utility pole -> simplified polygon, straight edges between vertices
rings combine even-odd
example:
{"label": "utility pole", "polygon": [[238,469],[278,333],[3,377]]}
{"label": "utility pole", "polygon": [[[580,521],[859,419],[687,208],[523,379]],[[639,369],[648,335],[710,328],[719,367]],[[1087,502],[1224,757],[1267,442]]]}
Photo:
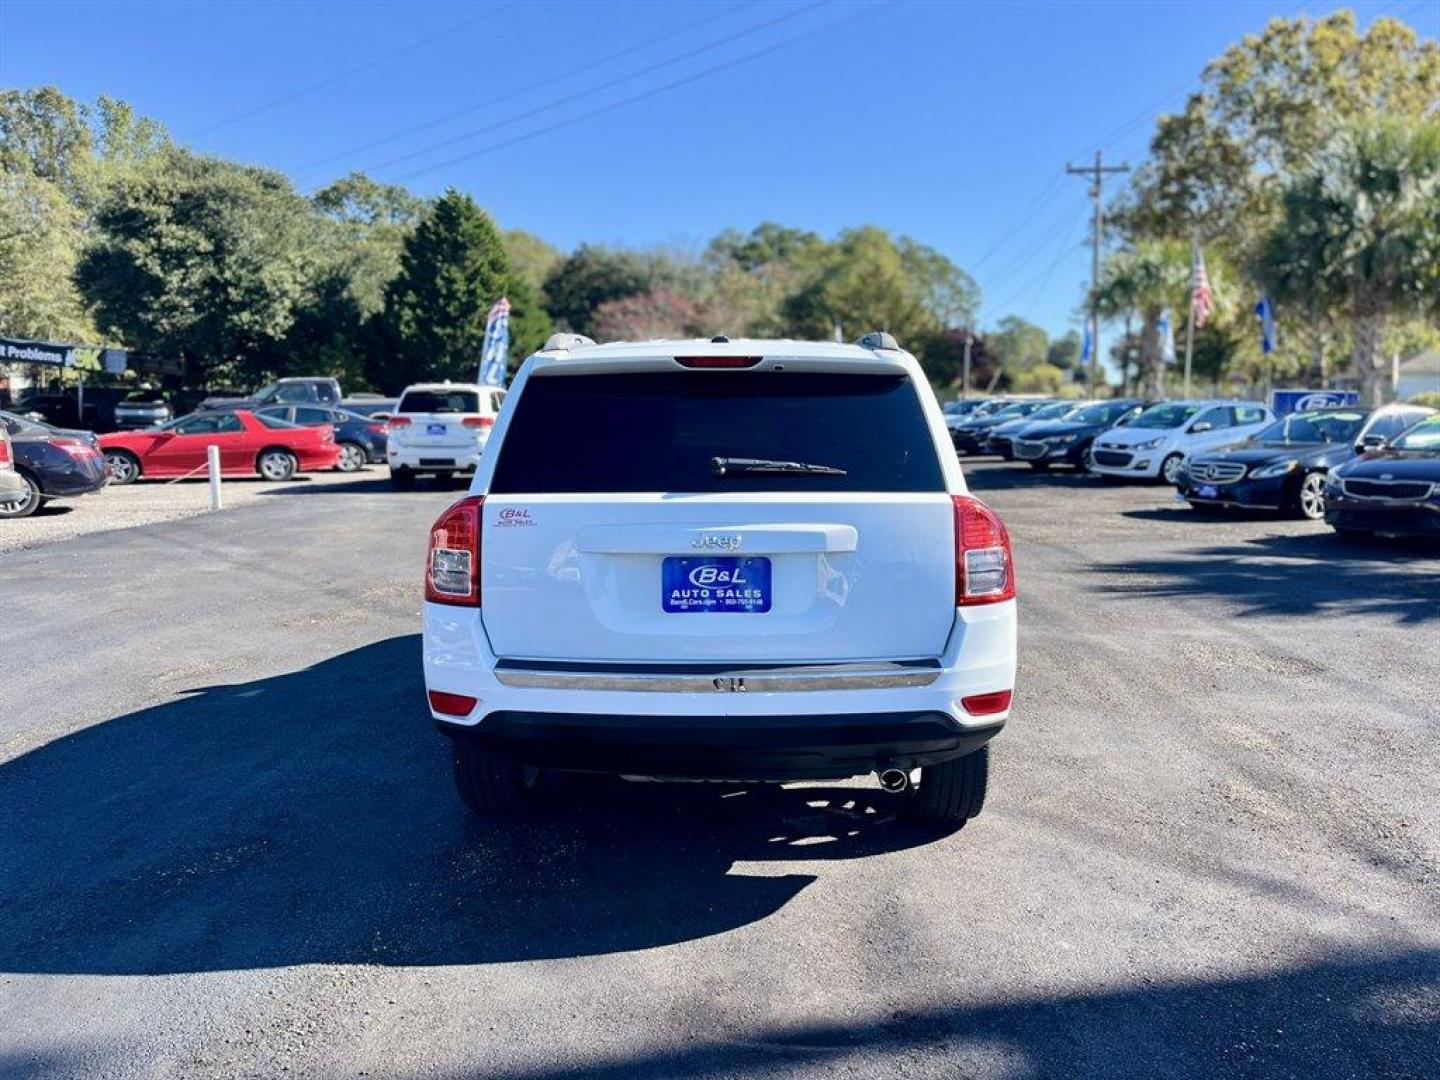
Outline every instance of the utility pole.
{"label": "utility pole", "polygon": [[1093,165],[1077,167],[1066,164],[1067,174],[1087,177],[1091,180],[1090,195],[1094,202],[1092,249],[1091,302],[1090,308],[1091,330],[1091,366],[1090,385],[1092,394],[1096,394],[1099,383],[1100,359],[1101,355],[1098,304],[1098,282],[1100,270],[1100,255],[1103,231],[1103,177],[1109,174],[1119,174],[1131,171],[1127,163],[1111,166],[1103,165],[1103,151],[1097,149]]}

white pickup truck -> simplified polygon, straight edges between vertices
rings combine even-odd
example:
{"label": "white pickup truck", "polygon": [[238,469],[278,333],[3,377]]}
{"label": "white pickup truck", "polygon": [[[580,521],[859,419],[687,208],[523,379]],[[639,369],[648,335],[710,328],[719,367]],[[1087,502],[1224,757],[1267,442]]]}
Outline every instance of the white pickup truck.
{"label": "white pickup truck", "polygon": [[432,527],[425,578],[423,668],[432,716],[452,742],[455,780],[464,803],[483,814],[526,806],[547,768],[659,778],[764,780],[831,779],[872,773],[917,818],[961,824],[979,812],[987,785],[988,743],[1008,719],[1016,669],[1015,579],[1009,534],[996,515],[968,491],[938,406],[917,361],[882,333],[853,345],[749,340],[597,344],[560,334],[522,365],[469,492]]}

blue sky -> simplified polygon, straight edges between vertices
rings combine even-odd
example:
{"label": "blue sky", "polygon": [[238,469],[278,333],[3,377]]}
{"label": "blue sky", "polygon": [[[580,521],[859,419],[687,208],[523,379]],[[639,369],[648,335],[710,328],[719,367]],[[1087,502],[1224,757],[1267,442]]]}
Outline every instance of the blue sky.
{"label": "blue sky", "polygon": [[845,226],[874,223],[934,245],[976,275],[985,293],[984,323],[1015,312],[1058,332],[1079,324],[1074,312],[1088,276],[1086,183],[1062,171],[1102,147],[1108,160],[1141,160],[1156,115],[1180,104],[1207,60],[1272,16],[1355,8],[1364,26],[1380,14],[1401,17],[1429,37],[1440,35],[1440,0],[1295,5],[1282,2],[947,2],[859,0],[687,3],[519,2],[266,2],[154,3],[0,0],[0,86],[54,85],[83,100],[105,93],[125,99],[196,148],[285,170],[306,190],[354,168],[431,193],[451,184],[473,194],[506,227],[522,227],[565,249],[582,241],[698,249],[719,229],[773,220],[831,235]]}

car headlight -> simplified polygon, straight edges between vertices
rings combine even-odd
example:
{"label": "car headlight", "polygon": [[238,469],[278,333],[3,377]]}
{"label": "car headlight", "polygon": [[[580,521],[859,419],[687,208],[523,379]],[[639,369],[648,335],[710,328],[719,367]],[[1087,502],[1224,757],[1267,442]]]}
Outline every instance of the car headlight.
{"label": "car headlight", "polygon": [[1165,441],[1163,436],[1132,445],[1130,449],[1138,451],[1154,450],[1160,447]]}
{"label": "car headlight", "polygon": [[1079,437],[1073,433],[1066,435],[1059,435],[1050,437],[1044,441],[1052,445],[1067,445],[1073,443]]}
{"label": "car headlight", "polygon": [[1286,475],[1297,468],[1297,463],[1293,460],[1260,467],[1252,471],[1250,475],[1255,479],[1270,479]]}

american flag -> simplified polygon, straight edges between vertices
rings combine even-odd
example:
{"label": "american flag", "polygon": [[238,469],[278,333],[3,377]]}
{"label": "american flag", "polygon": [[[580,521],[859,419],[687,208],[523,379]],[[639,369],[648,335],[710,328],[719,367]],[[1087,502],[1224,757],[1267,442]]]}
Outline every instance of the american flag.
{"label": "american flag", "polygon": [[1203,327],[1213,310],[1212,295],[1202,252],[1197,245],[1194,249],[1193,257],[1192,276],[1191,313],[1194,327]]}

